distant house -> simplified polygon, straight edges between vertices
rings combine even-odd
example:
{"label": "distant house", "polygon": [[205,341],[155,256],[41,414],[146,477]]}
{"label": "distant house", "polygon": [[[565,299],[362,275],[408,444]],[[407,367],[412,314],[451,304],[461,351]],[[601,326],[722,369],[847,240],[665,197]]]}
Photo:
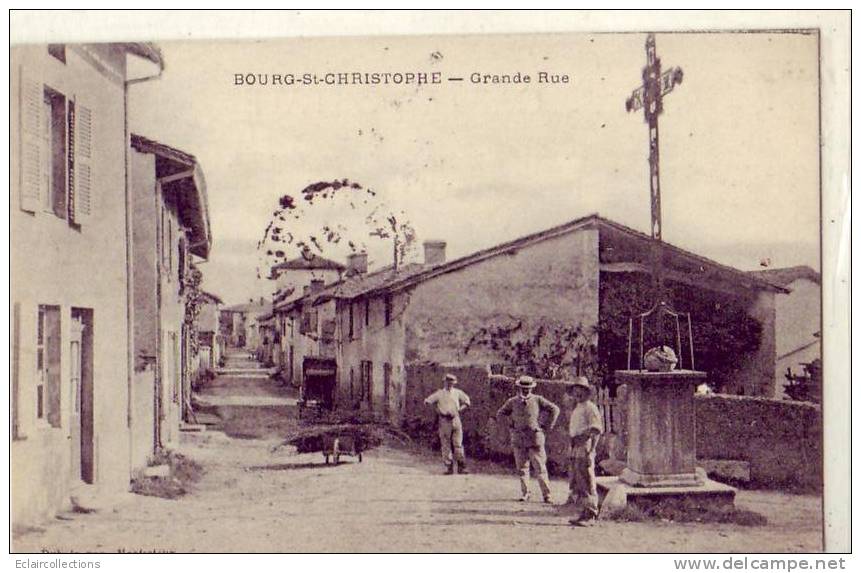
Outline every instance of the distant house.
{"label": "distant house", "polygon": [[12,46],[10,57],[10,145],[11,325],[10,413],[11,517],[13,524],[30,523],[54,516],[75,492],[91,484],[105,491],[127,491],[131,473],[129,423],[136,421],[131,406],[137,390],[134,379],[128,302],[131,288],[130,241],[132,208],[127,185],[127,85],[129,61],[147,62],[154,76],[164,67],[160,51],[151,43]]}
{"label": "distant house", "polygon": [[796,266],[785,268],[767,269],[750,273],[786,289],[790,292],[777,295],[775,303],[776,352],[774,398],[785,398],[784,389],[787,373],[798,375],[803,374],[803,366],[821,358],[821,279],[819,273],[807,266]]}
{"label": "distant house", "polygon": [[197,367],[198,358],[193,354],[191,326],[186,316],[187,283],[194,258],[207,260],[212,242],[209,221],[206,186],[201,167],[194,156],[143,136],[132,134],[130,156],[133,199],[134,311],[135,398],[133,405],[136,415],[133,430],[133,458],[142,462],[155,451],[178,444],[180,421],[188,419],[191,407],[191,378]]}
{"label": "distant house", "polygon": [[[302,382],[303,397],[339,407],[368,410],[395,423],[402,421],[407,365],[424,362],[495,365],[505,367],[511,356],[504,351],[505,340],[476,345],[476,339],[495,327],[522,339],[566,326],[580,327],[588,344],[594,345],[608,378],[597,382],[612,382],[612,370],[625,367],[624,343],[613,339],[614,331],[598,334],[602,327],[622,320],[626,331],[631,311],[621,312],[617,300],[627,300],[626,287],[641,292],[650,286],[650,237],[597,215],[592,215],[447,262],[443,241],[426,242],[424,263],[367,273],[367,259],[361,254],[350,257],[345,278],[330,285],[311,285],[304,297],[275,305],[275,312],[286,320],[293,376]],[[764,280],[665,243],[664,256],[668,286],[678,308],[687,308],[702,321],[717,315],[756,324],[757,345],[744,351],[726,383],[725,391],[759,395],[771,393],[774,383],[774,295],[785,290]],[[718,359],[706,348],[699,348],[699,368]],[[695,339],[703,326],[694,319]],[[690,368],[690,356],[684,355],[683,366]]]}
{"label": "distant house", "polygon": [[228,346],[252,350],[256,350],[259,343],[259,331],[258,318],[270,312],[272,308],[272,303],[261,296],[260,299],[221,308],[219,315],[219,330],[225,338]]}
{"label": "distant house", "polygon": [[223,303],[220,297],[211,293],[205,291],[201,292],[203,299],[201,304],[197,321],[198,353],[199,360],[198,365],[198,370],[214,370],[220,362],[223,352],[223,341],[220,335],[218,326],[220,307]]}
{"label": "distant house", "polygon": [[325,283],[330,283],[340,279],[345,268],[342,264],[306,251],[298,257],[273,265],[270,271],[269,279],[276,282],[276,288],[273,294],[273,303],[278,303],[290,298],[297,298],[304,286],[309,285],[312,280],[321,280]]}

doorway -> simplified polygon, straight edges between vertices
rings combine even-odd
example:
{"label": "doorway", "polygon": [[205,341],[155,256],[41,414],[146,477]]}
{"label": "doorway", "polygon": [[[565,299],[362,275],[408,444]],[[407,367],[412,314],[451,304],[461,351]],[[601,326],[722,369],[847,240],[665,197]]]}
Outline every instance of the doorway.
{"label": "doorway", "polygon": [[91,309],[72,308],[69,344],[70,384],[69,392],[70,446],[70,476],[73,482],[94,483],[94,395],[93,374],[93,314]]}

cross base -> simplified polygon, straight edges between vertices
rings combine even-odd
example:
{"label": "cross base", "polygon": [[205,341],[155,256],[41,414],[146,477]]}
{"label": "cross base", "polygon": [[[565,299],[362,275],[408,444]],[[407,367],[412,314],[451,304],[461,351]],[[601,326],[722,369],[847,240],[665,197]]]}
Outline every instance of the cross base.
{"label": "cross base", "polygon": [[620,514],[628,507],[644,512],[666,507],[690,509],[727,511],[733,508],[737,489],[706,478],[700,485],[676,486],[637,487],[626,484],[618,477],[600,477],[596,480],[600,500],[600,518],[611,518]]}
{"label": "cross base", "polygon": [[705,471],[701,468],[696,468],[694,472],[673,474],[646,474],[638,472],[630,468],[626,467],[619,476],[619,480],[627,485],[634,487],[687,487],[703,485],[708,480]]}

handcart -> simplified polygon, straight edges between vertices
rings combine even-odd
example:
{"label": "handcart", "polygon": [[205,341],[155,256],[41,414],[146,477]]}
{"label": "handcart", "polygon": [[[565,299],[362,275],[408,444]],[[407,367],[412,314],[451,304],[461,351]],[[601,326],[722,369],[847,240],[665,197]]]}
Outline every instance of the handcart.
{"label": "handcart", "polygon": [[360,463],[363,461],[363,441],[360,435],[346,433],[335,435],[327,435],[323,437],[323,446],[322,451],[326,464],[330,464],[330,460],[337,465],[340,461],[340,457],[345,455],[356,457]]}

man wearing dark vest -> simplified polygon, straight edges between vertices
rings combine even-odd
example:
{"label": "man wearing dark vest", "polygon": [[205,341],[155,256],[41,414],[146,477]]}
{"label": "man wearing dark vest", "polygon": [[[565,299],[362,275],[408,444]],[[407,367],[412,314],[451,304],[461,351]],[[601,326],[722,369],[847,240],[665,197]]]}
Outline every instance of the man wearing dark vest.
{"label": "man wearing dark vest", "polygon": [[540,414],[545,411],[548,415],[547,432],[552,431],[560,414],[560,407],[542,396],[532,393],[537,384],[532,377],[522,376],[515,383],[518,390],[518,395],[507,400],[499,410],[496,416],[507,416],[510,420],[510,433],[513,452],[521,486],[521,501],[528,501],[530,496],[529,489],[530,464],[535,469],[544,502],[551,503],[549,480],[546,464],[547,458],[545,448],[545,432],[540,423]]}

